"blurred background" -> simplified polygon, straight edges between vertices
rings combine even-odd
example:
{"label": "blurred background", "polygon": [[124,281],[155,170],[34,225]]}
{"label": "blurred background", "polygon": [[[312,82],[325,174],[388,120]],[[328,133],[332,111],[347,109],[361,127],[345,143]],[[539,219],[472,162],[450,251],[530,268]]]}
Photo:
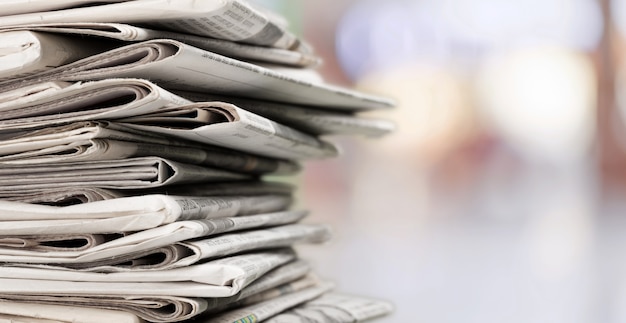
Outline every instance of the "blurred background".
{"label": "blurred background", "polygon": [[335,281],[342,292],[385,299],[394,303],[396,311],[378,322],[608,322],[626,322],[626,126],[626,0],[315,0],[258,0],[289,17],[292,29],[308,41],[325,61],[319,70],[328,82],[394,98],[399,106],[378,116],[394,120],[399,128],[393,135],[374,140],[332,138],[343,146],[342,158],[308,163],[300,178],[299,203],[312,211],[311,221],[331,223],[336,235],[329,245],[302,248],[301,255],[311,260],[322,277]]}

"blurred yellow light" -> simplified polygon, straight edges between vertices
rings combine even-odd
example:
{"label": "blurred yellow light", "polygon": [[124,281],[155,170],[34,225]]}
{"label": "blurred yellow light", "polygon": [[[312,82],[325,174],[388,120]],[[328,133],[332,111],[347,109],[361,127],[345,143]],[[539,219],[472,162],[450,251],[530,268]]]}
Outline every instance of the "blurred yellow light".
{"label": "blurred yellow light", "polygon": [[593,66],[590,59],[581,54],[558,48],[544,48],[521,50],[507,53],[489,60],[480,73],[478,80],[478,96],[484,113],[495,129],[502,137],[521,151],[531,156],[557,161],[577,159],[587,153],[592,140],[595,123],[596,81]]}

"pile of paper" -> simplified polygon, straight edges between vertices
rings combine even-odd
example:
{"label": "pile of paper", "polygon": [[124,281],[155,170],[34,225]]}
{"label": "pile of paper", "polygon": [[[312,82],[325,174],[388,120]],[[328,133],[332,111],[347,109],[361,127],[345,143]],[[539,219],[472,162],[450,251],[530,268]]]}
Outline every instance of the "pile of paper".
{"label": "pile of paper", "polygon": [[334,135],[382,136],[394,128],[388,121],[364,117],[361,112],[392,107],[389,100],[326,84],[313,70],[319,61],[309,47],[286,29],[284,17],[240,0],[137,0],[133,1],[45,0],[13,0],[0,3],[0,233],[0,322],[257,322],[353,322],[385,315],[392,309],[387,302],[334,293],[332,283],[318,279],[291,247],[304,243],[322,243],[331,237],[328,226],[301,222],[307,212],[290,208],[294,187],[267,180],[266,175],[291,175],[299,171],[303,160],[337,156],[337,146],[323,138]]}

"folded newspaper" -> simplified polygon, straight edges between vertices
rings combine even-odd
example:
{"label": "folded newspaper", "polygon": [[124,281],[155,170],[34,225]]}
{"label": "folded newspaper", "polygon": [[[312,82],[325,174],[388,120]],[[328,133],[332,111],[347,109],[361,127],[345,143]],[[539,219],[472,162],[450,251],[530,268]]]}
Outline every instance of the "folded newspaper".
{"label": "folded newspaper", "polygon": [[132,189],[156,187],[177,184],[184,184],[243,180],[250,179],[250,176],[198,165],[181,163],[158,157],[137,157],[125,159],[85,161],[72,163],[56,163],[52,166],[37,164],[25,164],[3,165],[0,169],[0,191],[20,192],[38,189],[47,189],[69,185],[76,186],[91,186],[116,189]]}
{"label": "folded newspaper", "polygon": [[329,143],[299,131],[279,124],[263,117],[254,114],[230,104],[219,102],[207,102],[182,106],[150,114],[126,118],[120,120],[132,128],[150,133],[157,133],[165,135],[239,150],[275,158],[298,159],[332,157],[337,155],[337,148]]}
{"label": "folded newspaper", "polygon": [[[41,253],[13,252],[8,247],[3,252],[2,259],[10,262],[16,266],[60,270],[65,269],[86,272],[128,272],[179,268],[196,264],[207,259],[214,259],[248,251],[271,248],[288,247],[296,244],[309,243],[320,243],[329,239],[329,229],[322,225],[300,224],[290,224],[268,229],[258,229],[240,233],[235,233],[214,237],[201,237],[197,239],[166,244],[162,243],[152,247],[142,244],[135,251],[128,245],[108,249],[96,248],[79,252],[65,251],[48,251],[49,257]],[[6,275],[0,266],[0,277],[6,277]],[[47,277],[55,277],[52,273]]]}
{"label": "folded newspaper", "polygon": [[[196,47],[223,55],[248,61],[261,62],[291,66],[310,67],[320,64],[320,58],[309,52],[239,43],[184,33],[153,29],[127,24],[104,22],[98,23],[86,22],[78,23],[57,23],[20,25],[10,28],[0,28],[0,39],[10,37],[11,33],[18,31],[26,31],[30,33],[22,36],[18,35],[20,41],[12,43],[8,42],[3,43],[6,48],[16,48],[12,51],[23,56],[24,52],[20,52],[27,40],[32,39],[55,37],[46,35],[52,34],[57,35],[56,43],[68,46],[84,45],[105,38],[128,42],[135,42],[156,39],[173,39]],[[58,66],[58,64],[49,64],[57,57],[40,52],[35,56],[38,60],[38,66],[42,68]],[[72,38],[66,37],[72,35],[93,36],[94,40],[84,37],[77,41],[76,37]],[[65,60],[68,64],[71,60]],[[0,3],[1,8],[4,3]]]}
{"label": "folded newspaper", "polygon": [[389,314],[393,310],[393,306],[387,302],[356,296],[334,293],[325,294],[318,298],[295,307],[283,313],[277,315],[266,321],[269,323],[324,323],[330,321],[340,323],[349,323],[367,320]]}
{"label": "folded newspaper", "polygon": [[[283,20],[265,10],[254,7],[247,2],[239,0],[207,0],[203,1],[183,0],[172,1],[161,0],[109,1],[76,1],[70,2],[55,0],[56,5],[44,0],[13,0],[0,4],[0,11],[4,16],[0,21],[1,27],[40,23],[79,22],[107,22],[142,23],[165,29],[215,38],[258,45],[292,49],[307,49],[299,39],[285,29]],[[96,4],[90,6],[71,8],[83,4]],[[48,4],[37,6],[44,1]],[[57,9],[50,11],[44,10]]]}
{"label": "folded newspaper", "polygon": [[8,236],[15,235],[102,233],[138,231],[152,228],[177,221],[207,219],[230,216],[258,214],[285,210],[291,204],[292,198],[281,194],[242,196],[184,196],[151,194],[120,198],[67,206],[54,206],[5,201],[0,200],[0,235]]}
{"label": "folded newspaper", "polygon": [[359,135],[371,137],[378,137],[391,133],[395,128],[395,124],[388,120],[362,116],[349,112],[311,108],[292,104],[248,99],[237,97],[185,91],[172,91],[180,96],[195,102],[205,102],[218,101],[231,103],[241,108],[279,123],[310,134],[317,135]]}
{"label": "folded newspaper", "polygon": [[[272,269],[295,259],[294,252],[289,249],[246,254],[218,259],[200,264],[174,269],[154,271],[141,271],[106,273],[85,273],[65,271],[8,267],[4,268],[4,277],[0,278],[0,294],[19,294],[58,295],[60,290],[65,295],[142,295],[165,296],[200,297],[227,297],[237,294],[240,290]],[[28,283],[34,281],[38,284]]]}
{"label": "folded newspaper", "polygon": [[320,244],[331,238],[329,226],[301,222],[308,212],[291,209],[295,189],[272,176],[292,175],[300,170],[300,160],[337,156],[339,149],[325,138],[336,135],[382,136],[395,128],[389,121],[364,116],[365,112],[393,107],[392,100],[329,84],[313,69],[320,61],[307,44],[289,31],[285,17],[243,0],[8,0],[0,3],[0,321],[32,323],[55,322],[356,322],[388,314],[392,309],[388,303],[334,292],[334,284],[318,279],[293,248],[301,244]]}
{"label": "folded newspaper", "polygon": [[[107,125],[113,130],[135,133],[147,137],[176,137],[276,158],[291,159],[300,159],[330,157],[337,155],[337,149],[332,144],[227,103],[221,102],[193,103],[168,92],[150,82],[139,79],[108,79],[99,81],[73,84],[59,89],[53,88],[45,95],[38,93],[0,102],[0,139],[21,136],[20,130],[90,120],[116,120],[126,125]],[[142,141],[136,136],[117,134],[113,139],[126,139],[132,141]],[[174,141],[168,142],[163,139],[154,143],[181,146]],[[194,152],[182,152],[178,155],[193,155]]]}
{"label": "folded newspaper", "polygon": [[85,39],[66,34],[39,33],[28,30],[17,30],[15,31],[0,32],[0,79],[31,75],[73,62],[86,57],[121,46],[113,41],[104,41],[96,39]]}
{"label": "folded newspaper", "polygon": [[166,88],[189,91],[205,91],[221,94],[239,96],[349,111],[368,110],[389,108],[393,106],[392,100],[306,79],[295,77],[257,65],[241,61],[204,50],[170,39],[145,41],[128,45],[99,54],[31,76],[7,80],[0,82],[0,92],[15,90],[20,87],[44,81],[76,81],[99,80],[110,78],[146,78]]}
{"label": "folded newspaper", "polygon": [[94,233],[19,235],[3,235],[0,239],[0,262],[27,263],[81,263],[119,257],[140,252],[152,250],[182,241],[211,236],[228,232],[294,223],[301,220],[307,213],[303,211],[285,211],[281,212],[197,220],[178,221],[153,228],[135,232]]}
{"label": "folded newspaper", "polygon": [[0,322],[5,323],[68,323],[72,322],[91,323],[100,323],[106,321],[121,323],[143,323],[144,321],[134,314],[126,312],[94,307],[85,308],[63,305],[36,304],[4,300],[0,300]]}
{"label": "folded newspaper", "polygon": [[191,101],[184,99],[165,90],[153,83],[142,79],[106,79],[96,82],[40,82],[24,87],[19,87],[12,91],[1,94],[0,111],[0,133],[8,132],[22,129],[35,128],[77,121],[94,120],[112,120],[141,114],[152,113],[163,109],[191,103]]}
{"label": "folded newspaper", "polygon": [[[280,266],[268,272],[245,287],[238,293],[230,297],[210,298],[184,297],[179,296],[109,295],[96,294],[92,295],[30,294],[0,294],[0,301],[23,302],[33,304],[47,304],[59,306],[66,304],[72,304],[68,309],[75,307],[84,307],[85,312],[91,308],[102,308],[131,313],[150,322],[176,322],[192,318],[202,313],[210,311],[214,312],[226,308],[236,307],[241,303],[254,303],[288,293],[312,286],[317,283],[316,279],[308,274],[311,269],[309,264],[301,260],[296,260]],[[97,311],[92,314],[98,315]]]}
{"label": "folded newspaper", "polygon": [[293,192],[293,187],[280,182],[260,181],[239,181],[235,182],[226,182],[197,184],[193,186],[183,185],[175,185],[142,190],[117,190],[86,186],[82,187],[75,187],[67,186],[58,188],[30,190],[17,193],[10,191],[0,192],[0,200],[57,206],[66,206],[108,200],[117,198],[151,194],[163,194],[185,196],[223,196],[276,195],[290,196]]}
{"label": "folded newspaper", "polygon": [[29,165],[100,160],[110,160],[140,157],[156,156],[183,163],[213,167],[240,173],[286,175],[295,173],[301,168],[298,164],[288,160],[268,158],[237,151],[175,138],[137,130],[118,122],[96,121],[84,121],[32,130],[17,131],[0,136],[0,165]]}

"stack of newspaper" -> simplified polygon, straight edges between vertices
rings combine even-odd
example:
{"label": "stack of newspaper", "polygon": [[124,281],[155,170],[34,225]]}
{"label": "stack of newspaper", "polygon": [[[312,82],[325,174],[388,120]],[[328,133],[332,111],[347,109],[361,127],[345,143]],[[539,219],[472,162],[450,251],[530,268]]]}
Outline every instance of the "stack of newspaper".
{"label": "stack of newspaper", "polygon": [[292,248],[299,243],[322,243],[330,237],[328,226],[301,222],[307,212],[290,209],[293,187],[268,180],[266,175],[289,175],[298,172],[302,160],[337,156],[337,147],[325,139],[330,135],[382,136],[394,128],[388,121],[364,117],[360,112],[392,107],[389,100],[326,84],[313,70],[320,61],[308,46],[288,31],[282,16],[241,0],[108,0],[13,0],[0,2],[0,263],[0,322],[260,322],[354,322],[383,315],[392,310],[387,302],[335,293],[332,284],[317,278]]}

